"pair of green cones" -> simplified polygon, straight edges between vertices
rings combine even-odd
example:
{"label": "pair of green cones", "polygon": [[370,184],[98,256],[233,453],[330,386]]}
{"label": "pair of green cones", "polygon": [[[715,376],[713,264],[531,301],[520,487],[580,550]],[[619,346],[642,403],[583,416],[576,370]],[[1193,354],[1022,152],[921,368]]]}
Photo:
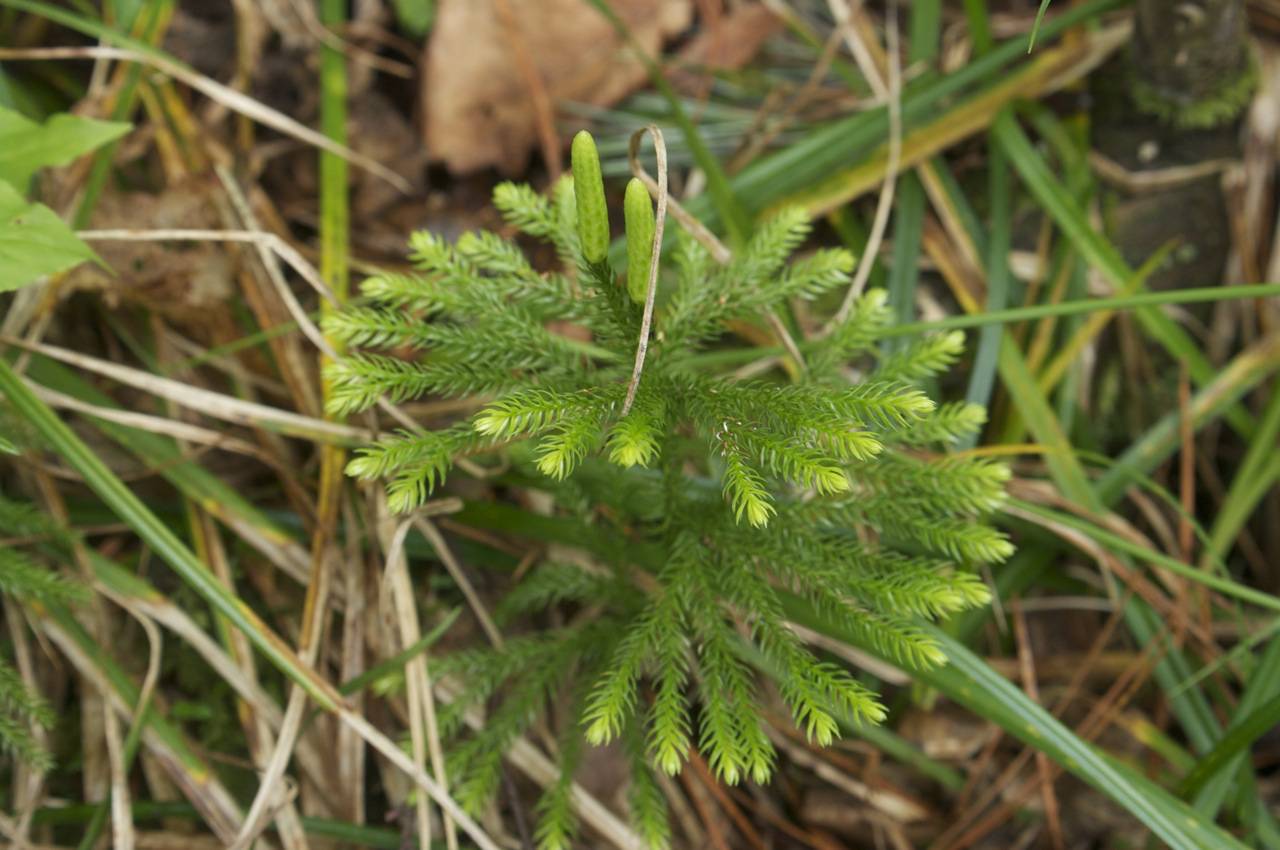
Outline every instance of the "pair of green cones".
{"label": "pair of green cones", "polygon": [[[598,151],[592,135],[584,129],[576,135],[572,144],[571,159],[580,239],[585,260],[594,264],[603,262],[607,254],[610,238],[610,227]],[[627,253],[626,285],[631,298],[637,303],[645,303],[654,246],[655,215],[648,191],[640,179],[633,177],[626,186],[624,198],[624,219]]]}

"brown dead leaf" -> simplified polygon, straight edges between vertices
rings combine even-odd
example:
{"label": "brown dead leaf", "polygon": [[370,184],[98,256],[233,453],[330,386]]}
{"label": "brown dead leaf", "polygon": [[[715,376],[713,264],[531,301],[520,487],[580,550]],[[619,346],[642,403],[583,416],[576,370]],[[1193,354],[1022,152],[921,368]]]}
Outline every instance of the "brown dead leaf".
{"label": "brown dead leaf", "polygon": [[[585,0],[540,0],[509,3],[520,33],[505,31],[494,0],[442,0],[425,56],[424,106],[425,138],[432,160],[443,162],[452,173],[463,174],[493,166],[511,175],[522,171],[537,140],[536,118],[528,81],[522,76],[512,45],[512,37],[522,38],[552,102],[569,100],[603,106],[617,102],[646,79],[645,69],[621,44],[610,23]],[[656,54],[664,41],[689,27],[692,15],[692,0],[611,0],[611,4],[647,53]]]}

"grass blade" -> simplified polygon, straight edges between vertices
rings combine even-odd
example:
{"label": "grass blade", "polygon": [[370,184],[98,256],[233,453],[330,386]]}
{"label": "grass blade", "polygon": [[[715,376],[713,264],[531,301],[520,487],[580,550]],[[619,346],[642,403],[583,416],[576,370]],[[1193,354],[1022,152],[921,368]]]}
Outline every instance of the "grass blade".
{"label": "grass blade", "polygon": [[[891,262],[889,267],[888,282],[889,304],[897,323],[910,322],[915,316],[915,295],[919,272],[918,264],[925,214],[925,201],[924,190],[916,173],[906,173],[900,179],[898,185],[898,199],[894,213],[894,225]],[[886,340],[886,346],[892,347],[897,340]]]}
{"label": "grass blade", "polygon": [[[741,203],[751,211],[761,210],[786,197],[822,181],[826,175],[864,157],[888,136],[888,116],[886,107],[878,108],[822,127],[800,140],[747,166],[730,180],[730,186]],[[902,99],[902,116],[905,127],[912,128],[935,117],[941,104],[977,87],[990,84],[1008,74],[1007,67],[1025,54],[1025,43],[1021,37],[1004,42],[952,74],[930,77],[907,87]],[[1042,27],[1042,39],[1056,37],[1070,28],[1124,5],[1127,0],[1093,0],[1070,8]],[[689,211],[710,225],[716,223],[716,206],[699,197],[687,204]]]}
{"label": "grass blade", "polygon": [[[991,223],[986,252],[987,294],[986,315],[1006,307],[1012,277],[1007,261],[1012,235],[1012,197],[1010,175],[1007,161],[997,148],[992,147],[988,166],[990,171]],[[983,327],[980,331],[966,395],[967,402],[989,406],[1004,332],[1001,324],[991,324]],[[966,441],[970,448],[976,441],[976,434]]]}
{"label": "grass blade", "polygon": [[1196,766],[1180,785],[1179,792],[1185,796],[1195,795],[1214,777],[1228,768],[1235,759],[1242,754],[1260,737],[1280,725],[1280,694],[1277,694],[1254,710],[1243,716],[1232,726],[1218,743]]}
{"label": "grass blade", "polygon": [[279,669],[301,686],[321,705],[332,710],[337,708],[338,702],[332,689],[305,666],[287,646],[237,597],[229,592],[176,536],[93,452],[47,405],[35,396],[6,360],[0,359],[0,393],[7,397],[16,412],[30,424],[63,459],[83,477],[87,485],[207,602],[247,635],[257,648]]}
{"label": "grass blade", "polygon": [[[1245,850],[1245,846],[1220,828],[1198,816],[1190,807],[1146,779],[1114,763],[1020,691],[983,660],[953,638],[928,624],[921,624],[948,656],[948,665],[911,675],[982,717],[995,723],[1014,737],[1043,752],[1068,771],[1125,808],[1173,850]],[[820,618],[805,601],[789,595],[783,601],[791,618],[883,658],[873,647]]]}
{"label": "grass blade", "polygon": [[[1090,264],[1100,271],[1117,289],[1122,290],[1137,277],[1116,248],[1094,229],[1067,190],[1057,180],[1011,114],[1002,112],[994,122],[992,132],[1027,187]],[[1160,343],[1175,361],[1186,363],[1193,380],[1201,386],[1212,382],[1217,370],[1183,329],[1162,313],[1140,306],[1136,316],[1148,335]],[[1253,429],[1252,419],[1243,408],[1235,407],[1225,417],[1242,436],[1250,437]]]}

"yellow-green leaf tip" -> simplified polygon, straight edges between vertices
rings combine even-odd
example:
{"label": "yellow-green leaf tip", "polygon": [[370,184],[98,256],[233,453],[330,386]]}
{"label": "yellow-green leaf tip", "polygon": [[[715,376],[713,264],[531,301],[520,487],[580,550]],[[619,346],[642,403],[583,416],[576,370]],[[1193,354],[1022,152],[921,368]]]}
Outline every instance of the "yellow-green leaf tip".
{"label": "yellow-green leaf tip", "polygon": [[756,528],[762,528],[768,525],[769,520],[775,513],[773,506],[766,500],[762,498],[749,498],[738,505],[735,511],[736,519],[740,521],[744,516],[749,524]]}
{"label": "yellow-green leaf tip", "polygon": [[643,303],[646,299],[655,227],[655,215],[648,191],[639,178],[632,178],[627,185],[624,198],[624,216],[627,251],[627,274],[626,281],[629,294],[635,303]]}
{"label": "yellow-green leaf tip", "polygon": [[598,718],[587,725],[584,736],[589,743],[594,746],[600,746],[607,745],[615,736],[615,731],[611,722],[604,718]]}
{"label": "yellow-green leaf tip", "polygon": [[605,259],[609,242],[609,223],[599,156],[594,140],[590,133],[583,130],[574,137],[571,149],[571,161],[574,191],[576,203],[578,231],[584,258],[591,263],[599,263]]}
{"label": "yellow-green leaf tip", "polygon": [[683,762],[683,755],[681,751],[669,746],[664,746],[657,755],[655,762],[658,768],[668,776],[675,776],[680,772]]}
{"label": "yellow-green leaf tip", "polygon": [[656,454],[657,448],[656,444],[651,440],[637,439],[628,434],[620,434],[616,432],[610,442],[610,452],[609,457],[612,462],[622,467],[627,468],[634,466],[647,466]]}

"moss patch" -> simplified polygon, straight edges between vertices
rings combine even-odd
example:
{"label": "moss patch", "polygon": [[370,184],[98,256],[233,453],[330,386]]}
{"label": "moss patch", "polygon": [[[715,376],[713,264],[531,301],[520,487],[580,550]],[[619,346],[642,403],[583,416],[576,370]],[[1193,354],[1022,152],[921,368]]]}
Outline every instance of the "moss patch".
{"label": "moss patch", "polygon": [[1163,122],[1180,129],[1205,129],[1223,125],[1235,119],[1249,103],[1257,82],[1256,64],[1250,61],[1240,74],[1228,81],[1210,96],[1194,100],[1174,96],[1131,73],[1130,94],[1134,103],[1140,111],[1154,116]]}

